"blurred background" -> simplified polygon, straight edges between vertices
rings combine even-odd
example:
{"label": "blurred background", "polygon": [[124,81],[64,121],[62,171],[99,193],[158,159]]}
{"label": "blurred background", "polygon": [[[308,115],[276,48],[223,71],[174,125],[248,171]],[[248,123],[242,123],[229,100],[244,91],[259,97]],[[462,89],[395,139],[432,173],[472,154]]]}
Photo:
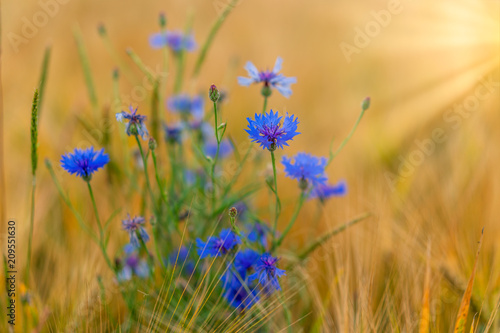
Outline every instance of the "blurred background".
{"label": "blurred background", "polygon": [[[348,196],[332,199],[323,206],[308,205],[294,229],[287,249],[294,251],[308,239],[368,211],[373,216],[335,239],[318,269],[301,272],[317,282],[310,289],[311,303],[324,309],[319,327],[334,327],[340,331],[352,330],[348,317],[377,324],[381,310],[399,308],[397,319],[411,332],[421,302],[427,244],[431,244],[432,262],[431,299],[440,301],[430,313],[441,319],[434,323],[436,328],[448,327],[456,315],[464,287],[470,275],[480,233],[484,226],[485,234],[473,295],[474,309],[487,320],[500,296],[500,178],[498,166],[500,162],[500,2],[496,0],[384,1],[337,0],[283,1],[241,0],[229,15],[211,48],[199,78],[185,81],[186,92],[205,94],[212,82],[229,93],[222,111],[230,134],[237,143],[246,142],[246,118],[261,110],[262,104],[259,87],[239,87],[235,78],[247,75],[242,66],[250,59],[259,69],[272,68],[277,56],[283,57],[283,75],[298,77],[289,100],[276,93],[269,99],[268,108],[298,115],[300,134],[282,154],[290,156],[301,150],[328,157],[331,139],[338,146],[357,120],[362,99],[370,95],[372,103],[350,143],[327,170],[332,181],[347,180]],[[141,109],[149,109],[151,89],[144,85],[143,74],[135,68],[125,51],[131,47],[152,70],[161,69],[162,53],[149,47],[148,37],[158,30],[158,13],[164,12],[169,29],[183,29],[192,18],[194,37],[200,46],[227,0],[194,1],[71,0],[1,1],[2,33],[3,138],[6,186],[5,215],[18,222],[19,258],[24,258],[28,228],[31,184],[29,123],[33,91],[38,83],[45,47],[52,45],[52,54],[39,128],[40,169],[38,173],[37,202],[34,235],[33,289],[52,314],[52,322],[57,328],[57,311],[80,300],[88,284],[106,269],[97,250],[65,209],[42,161],[47,158],[57,165],[60,155],[78,146],[99,145],[99,139],[79,125],[78,118],[92,113],[73,33],[76,29],[82,33],[96,85],[98,103],[103,110],[113,108],[112,71],[119,64],[130,69],[120,76],[120,93]],[[71,176],[60,173],[60,179],[85,216],[91,214],[84,191]],[[281,173],[285,216],[290,215],[296,198],[296,184]],[[113,210],[110,198],[121,196],[102,189],[99,194],[109,216]],[[105,26],[113,51],[97,33],[100,24]],[[358,299],[366,314],[357,319],[352,299]],[[189,53],[185,72],[190,77],[196,57]],[[312,230],[308,222],[321,213],[321,223]],[[111,135],[117,135],[119,127],[111,124]],[[265,192],[258,201],[264,204],[269,197]],[[171,91],[169,82],[165,90],[167,97]]]}

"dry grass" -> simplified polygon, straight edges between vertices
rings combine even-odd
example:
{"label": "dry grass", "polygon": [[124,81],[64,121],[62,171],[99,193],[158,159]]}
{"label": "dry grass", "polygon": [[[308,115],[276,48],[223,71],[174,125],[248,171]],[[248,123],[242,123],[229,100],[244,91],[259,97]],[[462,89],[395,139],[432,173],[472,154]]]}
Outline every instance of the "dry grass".
{"label": "dry grass", "polygon": [[[230,126],[229,132],[238,143],[247,140],[243,129],[246,118],[262,106],[256,88],[246,90],[236,85],[236,76],[243,74],[242,65],[249,58],[259,66],[272,63],[278,54],[284,58],[284,74],[299,77],[290,100],[273,95],[270,107],[295,113],[300,118],[300,135],[286,154],[304,150],[327,156],[331,137],[340,142],[356,118],[360,99],[370,94],[373,103],[353,139],[328,170],[332,179],[346,178],[349,188],[348,196],[320,205],[310,202],[300,216],[281,255],[291,265],[281,299],[288,305],[285,312],[278,298],[271,309],[255,309],[269,314],[270,329],[277,332],[288,327],[287,310],[291,316],[290,332],[452,332],[468,281],[475,267],[475,276],[465,328],[469,331],[474,317],[475,332],[500,332],[500,319],[496,314],[500,298],[500,173],[500,143],[499,8],[498,1],[402,1],[404,10],[347,64],[338,46],[342,41],[352,42],[355,26],[362,27],[371,20],[370,11],[387,8],[387,2],[335,1],[283,1],[242,1],[230,15],[207,58],[207,65],[197,82],[187,82],[191,92],[203,91],[212,81],[230,90],[230,99],[222,114]],[[166,11],[170,27],[184,27],[185,13],[192,10],[197,41],[202,42],[216,13],[211,2],[153,1],[143,4],[132,1],[71,1],[61,6],[59,12],[17,54],[10,48],[6,33],[21,31],[21,18],[41,10],[36,1],[2,2],[2,66],[7,197],[7,216],[18,221],[18,242],[22,244],[28,238],[30,185],[29,158],[29,113],[32,93],[37,81],[45,45],[50,41],[54,50],[39,131],[39,155],[57,161],[60,154],[81,143],[95,142],[76,120],[78,115],[91,113],[71,29],[79,24],[86,41],[101,105],[110,105],[112,93],[111,72],[117,59],[110,56],[95,30],[99,22],[104,22],[121,60],[132,66],[124,51],[130,46],[149,64],[161,63],[161,57],[147,46],[148,33],[157,30],[156,18],[159,11]],[[34,297],[31,315],[39,320],[41,332],[58,332],[74,322],[90,324],[88,331],[114,330],[125,313],[109,271],[93,243],[84,234],[60,198],[45,168],[39,169],[30,294]],[[314,253],[308,261],[300,265],[288,260],[314,238],[367,211],[373,216],[332,239]],[[130,202],[130,209],[140,206],[138,200],[107,190],[104,172],[96,177],[102,202],[102,215],[109,216],[122,202]],[[455,103],[461,104],[474,94],[482,79],[491,77],[495,84],[478,105],[465,115],[449,121]],[[70,176],[59,175],[83,217],[91,218],[91,207],[85,193]],[[143,329],[147,330],[163,280],[158,278],[155,286],[139,286],[138,291],[152,294],[145,298]],[[132,69],[120,90],[127,95],[141,80],[141,73]],[[427,155],[417,142],[431,139],[438,128],[443,138]],[[289,194],[282,197],[284,219],[292,214],[296,198]],[[247,317],[225,331],[243,332],[256,330]],[[293,193],[295,183],[280,176],[281,193]],[[100,304],[97,276],[101,277],[109,304]],[[111,241],[111,248],[117,249],[126,239],[120,234]],[[415,159],[419,153],[422,158],[416,165],[401,167],[401,161]],[[474,260],[483,227],[485,233],[476,267]],[[210,287],[207,281],[199,295],[194,302],[202,302]],[[17,257],[25,259],[27,248],[21,245]],[[267,206],[267,192],[258,197],[261,204]],[[148,105],[148,100],[137,100],[138,104]],[[201,327],[192,326],[188,330],[201,331]],[[120,230],[118,221],[111,230]],[[183,287],[186,281],[173,281]],[[169,317],[160,323],[164,329]]]}

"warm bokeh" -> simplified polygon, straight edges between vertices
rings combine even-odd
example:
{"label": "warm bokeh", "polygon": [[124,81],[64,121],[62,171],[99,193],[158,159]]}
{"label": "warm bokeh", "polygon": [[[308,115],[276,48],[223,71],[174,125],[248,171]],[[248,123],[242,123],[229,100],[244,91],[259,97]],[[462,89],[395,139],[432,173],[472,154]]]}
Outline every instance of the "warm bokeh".
{"label": "warm bokeh", "polygon": [[[370,95],[372,104],[352,139],[328,170],[331,180],[346,179],[349,191],[346,197],[331,200],[324,208],[309,203],[292,232],[296,241],[289,244],[291,252],[313,236],[369,211],[373,216],[332,241],[331,251],[315,270],[299,270],[317,283],[310,285],[311,304],[323,310],[308,316],[306,328],[362,331],[353,323],[370,323],[372,331],[380,324],[382,312],[396,313],[394,320],[409,332],[417,328],[424,281],[427,245],[431,248],[431,303],[434,328],[442,330],[452,324],[471,271],[482,227],[485,233],[473,294],[472,310],[488,320],[500,295],[500,178],[499,171],[500,155],[500,2],[495,0],[391,1],[336,0],[285,1],[243,0],[230,13],[207,56],[205,66],[196,81],[185,81],[185,91],[205,93],[212,82],[228,91],[230,97],[222,112],[230,134],[237,143],[246,141],[246,118],[261,110],[262,102],[257,86],[247,88],[237,85],[236,76],[246,74],[243,67],[249,59],[260,68],[272,67],[277,56],[284,58],[282,74],[298,77],[289,100],[274,93],[267,106],[299,116],[301,134],[283,154],[291,155],[300,150],[328,156],[331,139],[338,146],[356,121],[363,98]],[[18,240],[27,240],[31,184],[29,123],[32,94],[37,85],[45,46],[52,45],[52,56],[39,128],[40,163],[34,236],[34,276],[38,296],[52,314],[50,321],[56,331],[58,311],[82,298],[86,285],[95,283],[95,276],[105,269],[97,250],[85,236],[62,203],[42,161],[47,157],[56,165],[61,155],[76,146],[100,143],[79,124],[78,117],[92,113],[73,33],[81,30],[90,60],[100,107],[112,107],[112,72],[118,63],[129,69],[121,74],[121,96],[133,94],[134,88],[142,85],[143,76],[127,55],[126,48],[131,48],[153,69],[162,67],[162,52],[149,48],[148,36],[158,30],[158,13],[165,12],[170,29],[182,29],[191,18],[197,43],[201,45],[225,0],[193,1],[69,0],[48,8],[53,16],[18,45],[14,40],[44,7],[40,4],[57,1],[2,1],[2,72],[6,193],[7,216],[18,221]],[[84,214],[91,214],[90,205],[72,177],[60,174],[62,182]],[[285,216],[291,215],[296,198],[295,183],[280,174]],[[121,195],[103,189],[100,195],[108,197],[106,216],[124,202]],[[151,91],[131,99],[134,104],[148,111]],[[103,23],[112,45],[111,51],[96,30]],[[188,55],[186,71],[189,79],[196,56]],[[310,225],[316,214],[324,215],[319,225]],[[260,197],[264,205],[270,195],[264,190]],[[24,259],[26,248],[21,246],[17,256]],[[172,83],[168,83],[164,93],[170,94]],[[306,315],[298,310],[294,321]],[[110,134],[119,135],[117,125]]]}

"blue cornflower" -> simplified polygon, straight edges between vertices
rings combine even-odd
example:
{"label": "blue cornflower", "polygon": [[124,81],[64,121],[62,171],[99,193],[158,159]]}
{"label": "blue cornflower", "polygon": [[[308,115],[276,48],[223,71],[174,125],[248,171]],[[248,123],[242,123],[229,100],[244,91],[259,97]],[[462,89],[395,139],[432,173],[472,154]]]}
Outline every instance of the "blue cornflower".
{"label": "blue cornflower", "polygon": [[182,135],[183,127],[181,123],[178,123],[170,125],[170,126],[165,123],[163,124],[165,135],[165,140],[168,142],[173,144],[176,143],[178,144],[182,142]]}
{"label": "blue cornflower", "polygon": [[298,120],[294,115],[290,116],[287,114],[282,124],[281,121],[284,116],[278,116],[278,112],[273,113],[272,109],[270,113],[260,114],[255,114],[255,120],[248,118],[247,119],[249,123],[248,128],[246,131],[253,142],[258,142],[263,149],[267,148],[268,150],[273,151],[278,148],[283,148],[283,146],[288,146],[287,142],[300,133],[296,132],[297,128]]}
{"label": "blue cornflower", "polygon": [[133,248],[139,248],[140,244],[137,232],[139,232],[140,236],[145,243],[149,240],[149,236],[143,226],[146,222],[144,218],[139,216],[138,217],[130,218],[130,215],[128,215],[128,219],[122,220],[122,228],[129,233],[130,243]]}
{"label": "blue cornflower", "polygon": [[130,113],[123,111],[116,114],[116,119],[122,123],[124,119],[128,121],[126,128],[127,135],[141,135],[142,139],[146,140],[149,134],[145,124],[144,125],[144,120],[146,120],[146,116],[137,114],[137,108],[134,110],[132,106],[129,106]]}
{"label": "blue cornflower", "polygon": [[168,259],[170,264],[172,265],[176,264],[178,268],[179,267],[183,267],[182,272],[187,275],[191,275],[194,271],[195,267],[195,265],[194,261],[190,259],[189,255],[189,251],[187,247],[183,246],[178,250],[176,250],[169,255]]}
{"label": "blue cornflower", "polygon": [[118,281],[127,281],[131,279],[133,275],[135,275],[141,278],[146,278],[149,274],[149,268],[145,260],[139,258],[137,254],[133,253],[127,256],[124,261],[123,266],[118,272],[117,277]]}
{"label": "blue cornflower", "polygon": [[237,272],[243,277],[249,272],[249,270],[253,268],[255,264],[257,264],[260,258],[261,257],[259,253],[251,249],[247,249],[240,251],[236,254],[234,262],[234,266]]}
{"label": "blue cornflower", "polygon": [[264,84],[263,94],[269,96],[270,92],[269,89],[266,93],[264,89],[268,89],[273,88],[277,89],[282,95],[288,98],[292,93],[290,85],[297,82],[296,77],[285,77],[284,75],[277,73],[281,70],[282,60],[279,56],[275,63],[273,70],[259,71],[253,63],[249,61],[245,67],[250,77],[238,77],[238,83],[243,86],[248,86],[253,83],[258,83],[263,82]]}
{"label": "blue cornflower", "polygon": [[219,237],[210,236],[205,244],[199,237],[196,241],[198,247],[197,251],[200,256],[200,258],[204,258],[208,256],[217,257],[225,254],[235,247],[236,245],[241,243],[240,238],[236,235],[229,229],[224,229],[220,232]]}
{"label": "blue cornflower", "polygon": [[191,52],[196,49],[197,45],[192,34],[185,34],[179,31],[167,31],[166,33],[162,32],[151,35],[149,40],[151,47],[156,49],[168,46],[172,51],[177,52],[184,50]]}
{"label": "blue cornflower", "polygon": [[260,262],[255,265],[255,273],[249,276],[249,281],[252,281],[258,279],[260,284],[263,286],[264,290],[267,294],[271,294],[275,290],[281,290],[278,278],[285,275],[285,270],[280,269],[276,267],[276,263],[278,260],[278,258],[273,257],[269,254],[265,253],[260,258]]}
{"label": "blue cornflower", "polygon": [[265,249],[267,246],[267,235],[270,231],[269,227],[265,224],[259,222],[255,222],[248,230],[248,235],[247,237],[250,242],[259,242]]}
{"label": "blue cornflower", "polygon": [[[223,139],[220,143],[218,156],[219,158],[223,158],[229,156],[233,151],[233,147],[230,141],[226,139]],[[217,152],[217,142],[214,138],[214,141],[211,141],[204,144],[204,151],[205,155],[214,158]]]}
{"label": "blue cornflower", "polygon": [[192,115],[194,117],[198,119],[202,117],[204,112],[204,101],[201,96],[197,96],[191,97],[185,94],[180,94],[175,96],[170,97],[167,101],[167,107],[173,112],[178,113],[184,116]]}
{"label": "blue cornflower", "polygon": [[327,161],[326,158],[319,158],[306,153],[298,153],[293,157],[296,163],[292,164],[291,160],[285,156],[282,159],[282,163],[285,167],[285,173],[287,177],[299,180],[301,188],[305,190],[310,182],[311,186],[316,186],[323,184],[327,181],[327,177],[325,173],[325,169]]}
{"label": "blue cornflower", "polygon": [[223,284],[225,292],[224,297],[231,306],[237,309],[242,311],[251,307],[259,300],[258,294],[256,286],[250,286],[247,282],[244,276],[236,277],[236,273],[231,270],[233,266],[231,266],[221,280]]}
{"label": "blue cornflower", "polygon": [[99,151],[94,151],[95,148],[91,147],[86,149],[80,149],[76,148],[73,153],[68,153],[62,156],[60,161],[62,166],[65,170],[71,174],[75,174],[82,178],[86,181],[90,181],[93,173],[107,164],[110,160],[108,155],[104,153],[104,148]]}
{"label": "blue cornflower", "polygon": [[309,198],[313,199],[314,198],[318,198],[323,201],[333,196],[341,196],[347,194],[347,186],[345,181],[341,181],[334,185],[326,184],[320,184],[314,187],[310,193]]}

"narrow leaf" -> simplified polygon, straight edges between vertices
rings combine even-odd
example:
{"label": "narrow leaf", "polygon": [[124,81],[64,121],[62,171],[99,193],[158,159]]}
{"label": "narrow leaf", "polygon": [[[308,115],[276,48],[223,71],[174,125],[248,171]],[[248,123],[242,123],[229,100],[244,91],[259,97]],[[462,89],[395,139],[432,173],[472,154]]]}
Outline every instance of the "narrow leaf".
{"label": "narrow leaf", "polygon": [[484,228],[483,228],[479,242],[475,260],[472,272],[468,283],[462,299],[455,325],[454,333],[463,333],[465,330],[465,326],[468,314],[472,293],[472,289],[476,271],[477,263],[481,247],[483,237],[484,233]]}

